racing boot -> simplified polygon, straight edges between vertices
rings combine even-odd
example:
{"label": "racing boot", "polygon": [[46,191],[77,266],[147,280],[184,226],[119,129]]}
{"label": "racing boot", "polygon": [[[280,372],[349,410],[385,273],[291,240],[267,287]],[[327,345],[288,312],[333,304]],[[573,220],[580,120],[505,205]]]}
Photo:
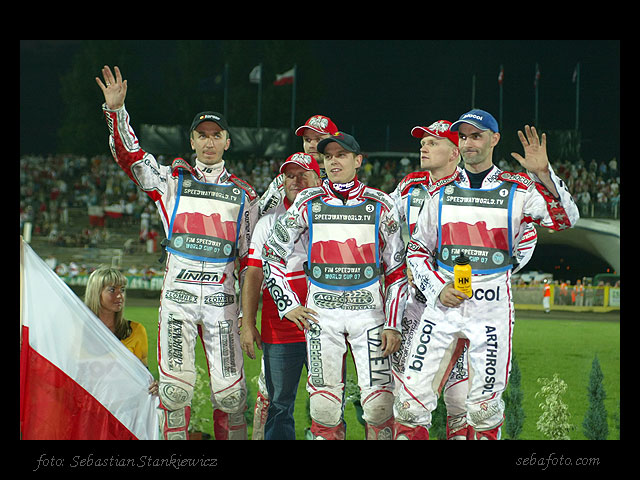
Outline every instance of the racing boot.
{"label": "racing boot", "polygon": [[466,439],[469,440],[473,440],[475,436],[475,428],[470,425],[469,424],[467,428],[467,432]]}
{"label": "racing boot", "polygon": [[164,440],[189,440],[188,428],[190,419],[191,406],[183,407],[173,411],[166,409],[161,403],[161,427]]}
{"label": "racing boot", "polygon": [[264,440],[265,431],[264,431],[267,418],[268,409],[270,401],[266,398],[263,395],[260,391],[258,391],[255,405],[254,410],[253,430],[252,435],[252,440]]}
{"label": "racing boot", "polygon": [[395,421],[394,432],[394,440],[428,440],[429,436],[428,429],[425,427],[420,425],[416,426],[412,426],[406,425]]}
{"label": "racing boot", "polygon": [[365,422],[365,440],[393,440],[393,431],[395,422],[393,417],[384,422],[378,425],[373,425]]}
{"label": "racing boot", "polygon": [[473,428],[468,425],[466,418],[466,413],[459,415],[451,416],[447,416],[446,435],[447,440],[465,440],[469,439],[469,430]]}
{"label": "racing boot", "polygon": [[238,413],[227,413],[218,409],[213,410],[214,428],[215,440],[247,440],[247,426],[243,411]]}
{"label": "racing boot", "polygon": [[489,430],[481,431],[474,430],[473,439],[478,440],[500,440],[501,434],[501,430],[500,426],[494,428]]}
{"label": "racing boot", "polygon": [[345,429],[342,423],[338,425],[334,426],[326,426],[318,423],[314,420],[312,420],[311,431],[314,440],[345,440]]}

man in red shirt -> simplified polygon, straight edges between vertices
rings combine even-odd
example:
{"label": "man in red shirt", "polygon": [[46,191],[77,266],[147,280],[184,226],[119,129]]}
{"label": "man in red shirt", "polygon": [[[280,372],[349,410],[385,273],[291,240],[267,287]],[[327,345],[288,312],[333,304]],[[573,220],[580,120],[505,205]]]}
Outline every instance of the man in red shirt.
{"label": "man in red shirt", "polygon": [[[295,425],[293,414],[298,385],[303,365],[306,365],[306,345],[304,331],[298,329],[294,323],[280,318],[276,305],[268,290],[262,288],[263,279],[262,260],[261,256],[263,245],[272,233],[276,219],[287,211],[300,191],[306,188],[320,185],[320,168],[314,157],[309,154],[299,152],[290,156],[281,166],[280,173],[284,174],[284,200],[260,218],[253,233],[250,246],[247,272],[242,293],[243,316],[241,334],[241,345],[243,350],[250,358],[255,359],[254,342],[263,352],[263,362],[264,378],[268,394],[269,403],[264,431],[264,439],[285,439],[295,440]],[[301,298],[305,298],[307,293],[307,284],[303,264],[308,259],[302,242],[297,242],[294,253],[287,260],[290,272],[288,279],[290,286]],[[256,318],[259,298],[261,290],[263,294],[263,301],[260,333],[256,327]]]}

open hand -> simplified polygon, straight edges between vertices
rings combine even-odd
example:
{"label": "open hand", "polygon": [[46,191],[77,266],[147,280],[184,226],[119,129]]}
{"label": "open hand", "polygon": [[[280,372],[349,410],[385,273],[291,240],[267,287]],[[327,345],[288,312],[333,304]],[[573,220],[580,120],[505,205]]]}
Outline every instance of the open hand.
{"label": "open hand", "polygon": [[106,64],[102,69],[102,74],[104,79],[104,83],[97,77],[95,77],[96,82],[103,92],[107,107],[111,110],[116,110],[120,108],[124,105],[127,89],[127,81],[122,79],[121,72],[117,66],[114,67],[115,73],[115,78],[110,69]]}
{"label": "open hand", "polygon": [[536,175],[540,181],[550,192],[556,198],[560,197],[558,191],[551,177],[546,146],[546,134],[542,134],[541,141],[538,135],[536,129],[527,125],[525,128],[525,133],[518,131],[519,138],[524,148],[525,158],[516,153],[510,153],[526,170]]}
{"label": "open hand", "polygon": [[535,128],[526,125],[524,133],[519,130],[518,135],[524,149],[524,157],[514,152],[510,154],[520,163],[522,167],[540,177],[548,172],[548,160],[546,144],[546,133],[542,134],[541,141]]}

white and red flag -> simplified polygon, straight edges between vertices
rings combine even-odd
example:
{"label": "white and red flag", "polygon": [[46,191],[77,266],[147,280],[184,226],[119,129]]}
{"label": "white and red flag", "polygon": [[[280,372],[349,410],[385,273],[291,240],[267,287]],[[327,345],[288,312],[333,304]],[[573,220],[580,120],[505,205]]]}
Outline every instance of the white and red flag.
{"label": "white and red flag", "polygon": [[111,218],[120,218],[123,216],[124,210],[124,206],[119,204],[112,204],[114,205],[109,205],[104,207],[104,211],[105,215]]}
{"label": "white and red flag", "polygon": [[278,86],[290,84],[293,84],[295,76],[295,66],[289,70],[281,74],[276,74],[276,80],[274,81],[274,85]]}
{"label": "white and red flag", "polygon": [[21,238],[21,340],[20,375],[20,427],[22,439],[157,439],[159,431],[157,410],[159,397],[148,394],[148,386],[154,379],[141,361],[126,348],[38,255]]}
{"label": "white and red flag", "polygon": [[105,222],[105,213],[103,207],[95,205],[88,206],[89,224],[92,226],[104,226]]}

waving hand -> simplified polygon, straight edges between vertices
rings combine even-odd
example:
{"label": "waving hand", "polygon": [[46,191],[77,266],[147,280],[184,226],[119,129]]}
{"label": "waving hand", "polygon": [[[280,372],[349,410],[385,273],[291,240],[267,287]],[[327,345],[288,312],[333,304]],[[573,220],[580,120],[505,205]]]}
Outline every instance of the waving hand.
{"label": "waving hand", "polygon": [[524,157],[517,153],[511,153],[512,157],[520,163],[522,167],[536,175],[554,197],[558,198],[559,194],[555,185],[551,178],[549,170],[549,162],[547,154],[546,138],[546,134],[542,133],[541,140],[535,128],[525,125],[525,133],[518,131],[518,135],[524,150]]}
{"label": "waving hand", "polygon": [[97,76],[95,79],[98,85],[101,89],[104,95],[105,101],[109,109],[114,110],[118,109],[124,105],[127,89],[127,81],[122,79],[121,72],[117,66],[114,67],[115,73],[115,78],[110,69],[106,64],[102,69],[102,73],[104,80],[104,84]]}

